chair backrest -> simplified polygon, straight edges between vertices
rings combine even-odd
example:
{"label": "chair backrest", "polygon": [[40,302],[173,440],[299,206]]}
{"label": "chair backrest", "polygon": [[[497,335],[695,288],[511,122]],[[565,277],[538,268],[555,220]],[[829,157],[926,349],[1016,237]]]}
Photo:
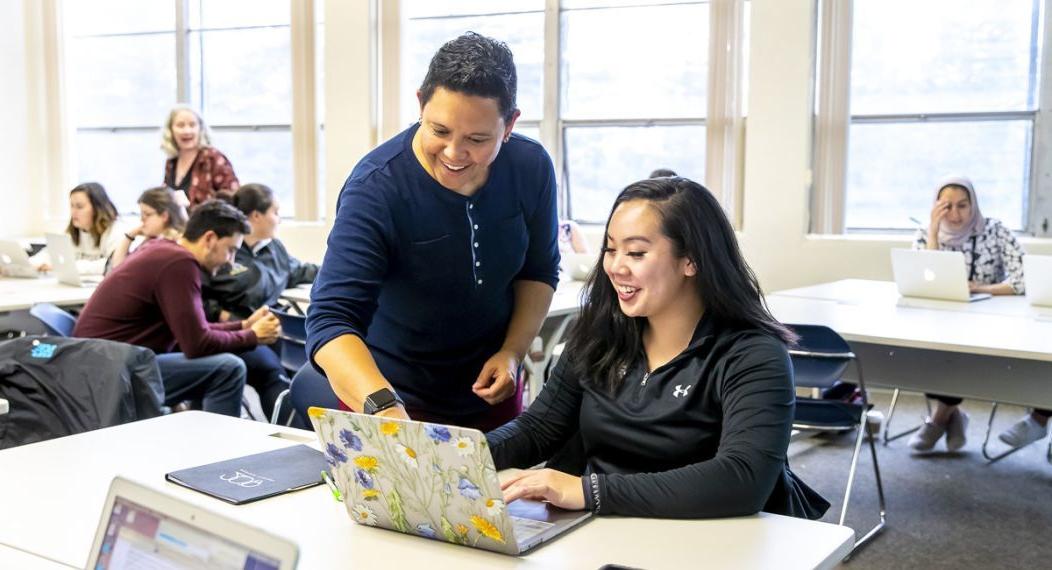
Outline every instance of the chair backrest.
{"label": "chair backrest", "polygon": [[305,343],[306,342],[305,317],[301,315],[298,315],[275,309],[270,310],[280,321],[282,329],[282,336]]}
{"label": "chair backrest", "polygon": [[327,379],[315,370],[311,364],[307,363],[297,371],[291,382],[290,396],[296,415],[310,425],[306,420],[307,416],[307,407],[316,406],[334,409],[339,409],[340,402]]}
{"label": "chair backrest", "polygon": [[48,303],[39,303],[32,306],[29,311],[31,315],[42,323],[50,335],[54,336],[71,337],[76,323],[76,318],[72,315],[54,304]]}
{"label": "chair backrest", "polygon": [[272,309],[273,313],[279,318],[282,328],[280,351],[281,364],[290,374],[300,369],[307,362],[306,351],[306,341],[305,316],[297,315],[278,310]]}
{"label": "chair backrest", "polygon": [[850,363],[855,357],[849,344],[837,333],[828,327],[817,325],[807,325],[787,324],[799,337],[797,345],[789,350],[794,370],[795,384],[800,387],[828,387],[840,379]]}

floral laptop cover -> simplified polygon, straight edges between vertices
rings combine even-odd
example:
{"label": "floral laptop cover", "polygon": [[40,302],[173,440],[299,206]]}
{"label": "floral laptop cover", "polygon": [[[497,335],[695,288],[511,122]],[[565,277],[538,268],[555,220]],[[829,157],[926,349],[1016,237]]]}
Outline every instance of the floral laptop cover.
{"label": "floral laptop cover", "polygon": [[[563,516],[509,517],[485,436],[477,430],[405,420],[397,420],[342,411],[311,407],[308,412],[349,514],[355,522],[461,545],[518,555],[539,543],[546,531],[558,530],[557,534],[586,519],[590,513],[562,511]],[[534,503],[523,511],[536,513],[539,503]],[[565,525],[559,518],[573,519]]]}

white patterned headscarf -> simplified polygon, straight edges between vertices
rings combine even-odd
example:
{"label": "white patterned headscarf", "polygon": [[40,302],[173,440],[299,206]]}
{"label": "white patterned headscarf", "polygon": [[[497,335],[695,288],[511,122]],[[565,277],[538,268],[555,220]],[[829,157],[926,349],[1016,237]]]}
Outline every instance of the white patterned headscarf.
{"label": "white patterned headscarf", "polygon": [[946,246],[959,247],[974,235],[981,233],[985,226],[985,220],[979,207],[975,190],[970,179],[962,176],[954,176],[943,179],[935,189],[935,201],[938,201],[941,191],[948,186],[957,186],[963,188],[968,192],[971,203],[971,219],[965,223],[957,230],[950,229],[944,224],[940,224],[938,235],[939,243]]}

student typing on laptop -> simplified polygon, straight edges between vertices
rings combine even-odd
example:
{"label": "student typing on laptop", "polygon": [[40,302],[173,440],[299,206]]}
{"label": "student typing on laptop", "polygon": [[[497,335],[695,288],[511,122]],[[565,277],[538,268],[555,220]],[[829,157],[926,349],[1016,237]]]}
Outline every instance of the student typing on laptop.
{"label": "student typing on laptop", "polygon": [[[995,295],[1018,295],[1024,293],[1023,249],[1009,229],[999,221],[982,215],[972,181],[964,177],[951,177],[944,180],[936,187],[929,228],[918,230],[914,245],[915,249],[947,250],[963,252],[969,270],[969,290],[974,293],[989,293]],[[963,448],[966,442],[967,414],[958,408],[962,398],[931,394],[926,395],[937,401],[932,415],[910,439],[909,446],[917,453],[931,452],[940,438],[946,435],[946,449],[952,452]]]}
{"label": "student typing on laptop", "polygon": [[590,509],[596,514],[688,518],[739,516],[764,511],[814,519],[821,516],[830,504],[793,475],[786,460],[795,398],[787,344],[794,334],[775,320],[763,306],[758,282],[740,254],[732,228],[716,199],[705,188],[687,179],[667,177],[635,182],[619,194],[607,223],[604,249],[588,284],[589,292],[564,354],[537,400],[518,418],[486,435],[497,468],[528,467],[549,459],[548,468],[523,472],[503,484],[505,503],[521,498],[544,500],[567,509]]}
{"label": "student typing on laptop", "polygon": [[[79,185],[72,189],[69,195],[70,211],[70,220],[66,230],[73,242],[78,272],[82,275],[103,275],[106,270],[108,261],[121,240],[126,229],[120,221],[117,209],[100,183],[88,182]],[[46,249],[34,255],[31,260],[40,271],[49,271],[53,265]]]}

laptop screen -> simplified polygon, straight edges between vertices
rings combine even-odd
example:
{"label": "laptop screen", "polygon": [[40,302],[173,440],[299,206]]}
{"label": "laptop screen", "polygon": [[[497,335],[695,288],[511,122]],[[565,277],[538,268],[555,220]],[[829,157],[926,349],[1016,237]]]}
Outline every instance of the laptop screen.
{"label": "laptop screen", "polygon": [[111,569],[117,570],[147,568],[168,569],[205,568],[221,570],[279,570],[280,562],[224,538],[173,519],[117,495],[97,558],[96,570]]}

